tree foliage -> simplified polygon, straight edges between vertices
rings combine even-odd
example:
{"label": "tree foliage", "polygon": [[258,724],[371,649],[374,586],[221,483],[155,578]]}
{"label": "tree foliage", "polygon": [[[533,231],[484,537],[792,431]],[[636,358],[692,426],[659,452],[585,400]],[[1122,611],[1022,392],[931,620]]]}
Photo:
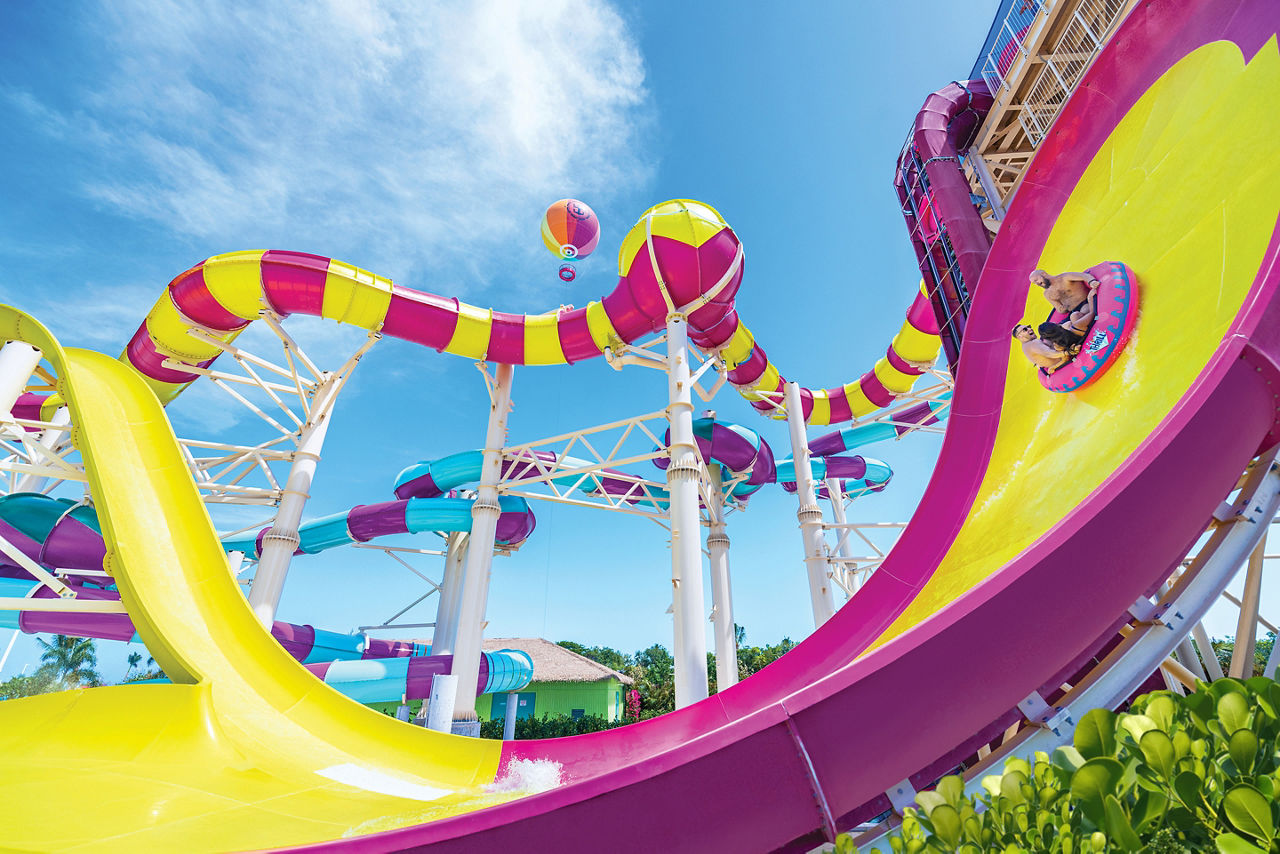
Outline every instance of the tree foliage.
{"label": "tree foliage", "polygon": [[[600,715],[585,715],[577,719],[564,715],[550,716],[544,714],[541,718],[533,717],[517,719],[515,727],[515,738],[519,740],[567,737],[625,726],[631,722],[625,720],[609,721]],[[481,733],[481,738],[502,739],[505,721],[500,718],[481,722]]]}
{"label": "tree foliage", "polygon": [[40,659],[43,663],[41,669],[53,673],[65,687],[94,686],[102,684],[101,676],[97,670],[96,642],[92,639],[75,637],[60,634],[47,641],[43,638],[36,638],[42,650]]}
{"label": "tree foliage", "polygon": [[619,672],[625,672],[626,668],[632,664],[632,658],[612,648],[600,646],[594,647],[588,647],[573,641],[559,641],[558,645],[564,648]]}
{"label": "tree foliage", "polygon": [[61,689],[61,685],[57,677],[51,670],[42,669],[31,675],[18,675],[0,683],[0,700],[17,699],[47,693]]}
{"label": "tree foliage", "polygon": [[[1265,666],[1273,648],[1276,636],[1274,632],[1269,632],[1266,638],[1258,640],[1255,645],[1253,667],[1249,676],[1267,676],[1274,679],[1275,674],[1268,674],[1264,672]],[[1214,652],[1224,673],[1228,672],[1231,660],[1235,650],[1235,638],[1218,639],[1214,638],[1211,642]],[[1197,652],[1204,653],[1197,648]]]}
{"label": "tree foliage", "polygon": [[[674,659],[667,647],[657,644],[629,655],[609,647],[590,647],[571,641],[560,641],[558,645],[620,672],[634,680],[633,690],[638,693],[640,712],[638,717],[629,711],[628,716],[632,721],[651,718],[675,710]],[[764,646],[747,646],[745,629],[735,624],[739,680],[744,679],[762,669],[796,646],[788,637],[776,644]],[[707,672],[711,692],[716,693],[716,660],[713,653],[707,653]]]}

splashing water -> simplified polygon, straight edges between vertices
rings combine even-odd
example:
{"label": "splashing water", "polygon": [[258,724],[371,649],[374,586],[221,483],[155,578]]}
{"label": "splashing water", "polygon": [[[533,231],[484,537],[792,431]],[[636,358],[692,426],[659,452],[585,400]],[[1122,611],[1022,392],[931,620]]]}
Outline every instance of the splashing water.
{"label": "splashing water", "polygon": [[547,791],[562,785],[563,766],[559,762],[543,759],[515,759],[508,764],[504,775],[484,788],[488,792],[518,792],[524,794],[534,794]]}

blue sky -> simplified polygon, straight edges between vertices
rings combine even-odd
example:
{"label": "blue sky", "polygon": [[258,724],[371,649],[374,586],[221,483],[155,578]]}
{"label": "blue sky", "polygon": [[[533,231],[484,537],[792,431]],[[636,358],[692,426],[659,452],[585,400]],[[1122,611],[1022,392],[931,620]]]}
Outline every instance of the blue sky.
{"label": "blue sky", "polygon": [[[212,253],[251,248],[292,249],[340,258],[413,287],[516,313],[597,299],[613,287],[620,239],[648,206],[671,197],[696,198],[716,206],[744,240],[747,262],[738,310],[785,375],[822,388],[850,380],[870,367],[899,327],[918,278],[892,187],[892,166],[916,111],[927,94],[968,73],[997,3],[917,2],[908,19],[887,4],[812,3],[801,16],[781,4],[654,2],[621,7],[595,0],[529,3],[189,3],[176,0],[0,5],[0,148],[9,167],[0,206],[0,298],[36,314],[67,343],[117,353],[171,277]],[[540,636],[633,650],[671,639],[666,532],[644,519],[540,503],[535,537],[515,556],[495,562],[488,636]],[[463,360],[386,339],[364,360],[340,403],[306,518],[388,498],[395,473],[412,462],[480,446],[487,402],[479,374]],[[803,637],[812,627],[793,497],[770,488],[730,524],[737,617],[753,643]],[[526,441],[664,407],[665,379],[654,371],[584,365],[516,371],[511,440]],[[362,551],[296,559],[278,616],[338,631],[380,621],[423,592],[411,574]],[[571,284],[560,283],[537,230],[544,206],[567,195],[589,202],[602,220],[601,245]],[[854,505],[860,520],[906,520],[918,499],[939,444],[933,436],[868,448],[898,472],[890,490]],[[199,383],[169,409],[179,433],[248,438],[256,427]],[[292,318],[288,325],[313,355],[335,368],[364,334],[326,321]],[[787,457],[785,425],[761,419],[731,390],[713,403],[720,417],[753,426]],[[127,648],[103,643],[100,656],[108,676],[119,676]],[[23,636],[3,676],[35,659],[35,642]],[[429,622],[435,607],[419,607],[404,619]]]}

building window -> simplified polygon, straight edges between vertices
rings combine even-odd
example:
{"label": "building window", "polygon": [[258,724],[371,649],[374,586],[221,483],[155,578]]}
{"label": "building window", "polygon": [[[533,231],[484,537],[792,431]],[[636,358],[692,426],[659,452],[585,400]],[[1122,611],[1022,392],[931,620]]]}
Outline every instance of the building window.
{"label": "building window", "polygon": [[571,718],[574,720],[578,720],[582,718],[585,713],[585,709],[571,709]]}

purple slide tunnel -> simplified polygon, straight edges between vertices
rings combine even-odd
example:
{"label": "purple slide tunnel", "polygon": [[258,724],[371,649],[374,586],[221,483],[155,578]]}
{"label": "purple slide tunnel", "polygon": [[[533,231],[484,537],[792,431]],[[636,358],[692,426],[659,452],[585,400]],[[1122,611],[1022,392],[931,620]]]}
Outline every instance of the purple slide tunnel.
{"label": "purple slide tunnel", "polygon": [[[825,480],[833,478],[841,481],[841,488],[848,493],[860,494],[883,491],[892,477],[892,470],[888,464],[876,459],[860,456],[830,456],[811,458],[810,463],[813,478],[816,482],[818,498],[829,498]],[[797,490],[794,460],[786,459],[778,463],[778,481],[784,490],[793,493]]]}
{"label": "purple slide tunnel", "polygon": [[[693,421],[693,431],[700,455],[709,464],[719,464],[732,477],[748,474],[747,478],[734,486],[731,492],[733,499],[744,500],[765,484],[775,482],[776,469],[773,451],[767,442],[755,431],[745,427],[704,416]],[[658,457],[653,462],[659,468],[664,470],[670,466],[669,457]],[[670,429],[664,435],[664,440],[670,443]]]}

